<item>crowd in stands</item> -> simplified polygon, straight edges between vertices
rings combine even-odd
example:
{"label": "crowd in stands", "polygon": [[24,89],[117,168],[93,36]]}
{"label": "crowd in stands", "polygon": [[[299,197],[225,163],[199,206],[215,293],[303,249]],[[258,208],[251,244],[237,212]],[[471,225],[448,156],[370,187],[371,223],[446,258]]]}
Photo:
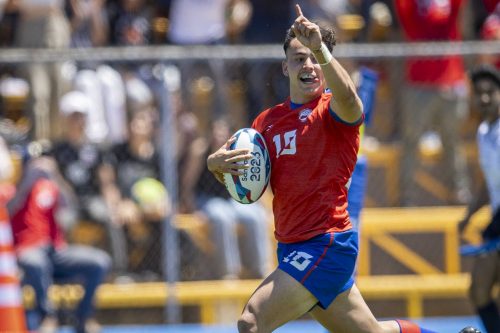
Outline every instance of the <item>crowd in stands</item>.
{"label": "crowd in stands", "polygon": [[[94,62],[28,63],[17,66],[0,63],[0,204],[9,204],[17,250],[27,283],[38,285],[40,312],[46,317],[52,313],[44,295],[51,281],[69,277],[66,259],[86,281],[87,296],[91,298],[97,285],[106,279],[118,281],[163,279],[162,247],[163,221],[172,212],[195,213],[210,224],[215,247],[210,256],[215,259],[210,278],[262,278],[268,273],[270,252],[267,243],[270,219],[268,208],[260,203],[245,207],[231,200],[223,187],[208,175],[204,162],[209,152],[214,151],[236,128],[248,126],[260,111],[286,97],[287,87],[283,85],[281,64],[277,62],[228,64],[221,60],[183,61],[171,65],[171,100],[175,116],[179,193],[176,207],[169,207],[169,194],[162,183],[160,123],[165,89],[155,71],[161,65]],[[500,40],[500,0],[449,0],[445,1],[389,0],[303,0],[287,1],[249,0],[55,0],[40,1],[0,0],[0,47],[69,49],[111,46],[256,44],[280,44],[294,17],[293,5],[298,2],[306,16],[335,27],[342,42]],[[422,136],[435,125],[444,147],[448,187],[453,189],[448,204],[466,203],[470,198],[470,186],[460,145],[460,129],[468,111],[467,63],[457,55],[439,59],[407,61],[404,85],[394,81],[395,69],[371,63],[388,84],[402,89],[404,98],[420,103],[403,103],[397,95],[392,96],[401,111],[401,123],[388,136],[400,135],[406,154],[402,161],[402,177],[413,173],[418,163],[415,152]],[[65,247],[71,240],[71,229],[83,221],[93,223],[104,230],[104,240],[85,247]],[[84,299],[78,310],[76,325],[82,332],[91,332],[89,299]],[[404,184],[400,205],[415,205],[411,185]],[[473,61],[493,64],[500,69],[500,55],[480,55]],[[25,236],[29,228],[37,229],[36,240]],[[352,72],[360,65],[344,60]],[[40,276],[37,272],[50,266],[51,270]],[[382,117],[399,118],[377,110]],[[40,263],[53,261],[43,268]],[[36,225],[51,221],[42,228]]]}

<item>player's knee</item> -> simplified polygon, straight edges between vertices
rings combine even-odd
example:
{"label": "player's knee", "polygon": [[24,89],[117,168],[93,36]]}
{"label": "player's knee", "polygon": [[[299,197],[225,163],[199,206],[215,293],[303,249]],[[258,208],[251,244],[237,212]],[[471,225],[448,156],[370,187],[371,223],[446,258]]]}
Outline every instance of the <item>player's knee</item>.
{"label": "player's knee", "polygon": [[258,328],[257,321],[255,315],[247,310],[245,310],[238,321],[238,332],[241,333],[256,333],[258,332]]}

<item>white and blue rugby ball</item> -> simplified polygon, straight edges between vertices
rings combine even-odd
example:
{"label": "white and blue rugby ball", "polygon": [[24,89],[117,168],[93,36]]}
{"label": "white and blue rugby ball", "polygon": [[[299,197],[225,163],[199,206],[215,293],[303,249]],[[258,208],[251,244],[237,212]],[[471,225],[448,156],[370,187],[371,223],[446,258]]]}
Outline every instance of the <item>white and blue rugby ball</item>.
{"label": "white and blue rugby ball", "polygon": [[224,174],[224,181],[227,189],[232,198],[241,203],[248,204],[255,202],[262,196],[269,182],[271,169],[270,157],[263,136],[258,132],[251,128],[244,128],[239,130],[232,136],[236,138],[229,148],[230,150],[239,149],[249,149],[254,158],[244,162],[249,165],[249,168],[243,170],[245,174],[238,176],[227,173]]}

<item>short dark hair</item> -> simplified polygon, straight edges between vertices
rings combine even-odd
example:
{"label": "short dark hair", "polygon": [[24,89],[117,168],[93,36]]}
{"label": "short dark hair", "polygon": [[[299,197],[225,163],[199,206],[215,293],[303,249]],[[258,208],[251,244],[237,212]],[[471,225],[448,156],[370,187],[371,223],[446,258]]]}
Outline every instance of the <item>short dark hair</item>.
{"label": "short dark hair", "polygon": [[499,87],[500,87],[500,72],[496,68],[491,65],[484,64],[478,66],[471,71],[469,75],[474,85],[478,80],[483,79],[488,79],[492,81]]}
{"label": "short dark hair", "polygon": [[[327,27],[319,25],[317,22],[313,22],[317,24],[318,24],[322,38],[323,43],[326,45],[330,52],[332,52],[333,48],[336,44],[337,43],[335,30],[332,28]],[[293,39],[297,37],[291,28],[287,30],[284,42],[283,47],[285,54],[286,55],[287,50],[292,40]]]}

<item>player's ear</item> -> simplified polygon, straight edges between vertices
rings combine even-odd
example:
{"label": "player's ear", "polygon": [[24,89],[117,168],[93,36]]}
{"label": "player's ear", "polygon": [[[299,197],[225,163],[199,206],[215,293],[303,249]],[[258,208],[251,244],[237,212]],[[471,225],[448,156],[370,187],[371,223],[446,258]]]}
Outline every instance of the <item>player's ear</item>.
{"label": "player's ear", "polygon": [[282,70],[283,74],[287,77],[289,76],[288,69],[286,61],[282,61]]}

